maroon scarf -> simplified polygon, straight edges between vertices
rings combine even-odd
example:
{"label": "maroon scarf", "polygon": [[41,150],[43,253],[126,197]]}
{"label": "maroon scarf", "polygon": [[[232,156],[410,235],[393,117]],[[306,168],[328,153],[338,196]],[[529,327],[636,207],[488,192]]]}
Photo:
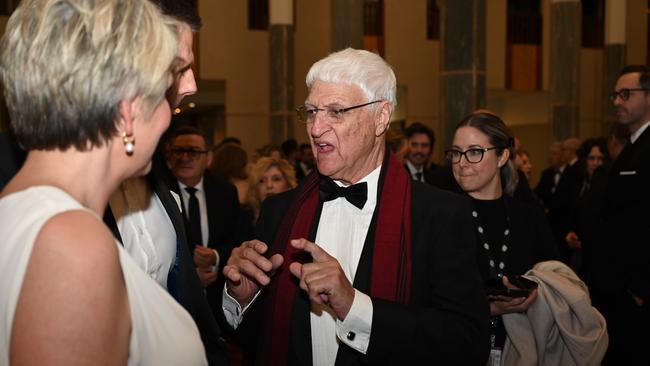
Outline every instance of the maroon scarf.
{"label": "maroon scarf", "polygon": [[[387,148],[379,183],[379,197],[376,209],[378,212],[373,252],[370,296],[389,301],[396,301],[407,304],[410,298],[411,282],[411,241],[410,230],[411,180],[404,167]],[[319,188],[320,174],[312,173],[301,187],[296,199],[285,215],[274,242],[274,252],[284,253],[284,263],[269,289],[270,293],[267,304],[266,331],[262,335],[261,351],[258,355],[258,363],[282,366],[287,364],[288,359],[290,326],[298,283],[288,269],[289,264],[293,262],[304,262],[303,252],[295,249],[288,243],[291,239],[308,238],[319,206]],[[262,357],[270,355],[270,359]]]}

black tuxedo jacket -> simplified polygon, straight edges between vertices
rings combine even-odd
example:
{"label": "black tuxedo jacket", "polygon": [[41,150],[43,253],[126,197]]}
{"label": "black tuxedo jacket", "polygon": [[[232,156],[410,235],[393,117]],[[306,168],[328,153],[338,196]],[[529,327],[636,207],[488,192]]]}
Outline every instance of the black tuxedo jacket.
{"label": "black tuxedo jacket", "polygon": [[[206,173],[203,180],[203,184],[206,202],[209,234],[208,237],[208,247],[218,250],[220,257],[220,266],[226,263],[234,246],[239,243],[239,234],[237,230],[240,213],[238,197],[236,188],[231,184],[222,179],[214,178],[210,175]],[[175,179],[170,185],[175,192],[183,199],[178,182]],[[182,208],[183,212],[183,216],[187,221],[187,213],[185,212],[186,202],[183,202]]]}
{"label": "black tuxedo jacket", "polygon": [[[208,242],[209,247],[218,251],[220,258],[218,279],[206,288],[207,299],[216,315],[221,313],[221,297],[225,281],[221,273],[221,269],[227,262],[233,247],[241,243],[244,235],[241,231],[243,227],[240,221],[240,210],[237,191],[233,185],[223,180],[215,178],[206,173],[203,180],[203,185],[205,193],[209,231]],[[174,179],[171,185],[173,190],[178,193],[183,201],[183,196],[180,192],[178,182]],[[185,210],[186,205],[184,201],[182,205],[183,213],[183,219],[188,220]]]}
{"label": "black tuxedo jacket", "polygon": [[0,132],[0,192],[4,187],[13,177],[18,171],[22,165],[26,157],[26,152],[19,148],[12,136],[8,133]]}
{"label": "black tuxedo jacket", "polygon": [[[177,241],[178,259],[179,270],[175,286],[178,296],[178,301],[190,314],[198,327],[208,361],[210,365],[227,365],[227,353],[224,341],[221,337],[221,330],[207,300],[201,283],[197,275],[191,252],[188,247],[184,221],[176,201],[171,194],[169,188],[164,179],[159,178],[161,171],[154,168],[147,178],[152,189],[159,198],[174,227]],[[118,240],[123,242],[114,218],[108,207],[104,220]],[[175,285],[169,283],[170,287]]]}
{"label": "black tuxedo jacket", "polygon": [[572,208],[577,200],[584,180],[584,163],[579,161],[565,168],[555,190],[550,203],[548,215],[549,221],[552,228],[561,258],[568,264],[570,253],[565,238],[571,226],[571,214]]}
{"label": "black tuxedo jacket", "polygon": [[[417,364],[438,363],[448,365],[484,365],[489,351],[488,333],[489,310],[477,267],[475,247],[476,240],[470,216],[469,204],[466,198],[417,182],[413,182],[411,206],[412,229],[412,280],[411,303],[407,305],[372,298],[373,306],[372,332],[367,353],[364,355],[340,343],[336,365]],[[310,326],[309,321],[309,302],[302,290],[298,289],[291,327],[289,364],[312,365]],[[271,245],[284,215],[296,197],[297,189],[269,198],[264,203],[257,227],[257,238]],[[245,342],[246,364],[253,364],[253,356],[266,357],[256,354],[256,340],[266,293],[264,290],[238,329]],[[362,252],[353,286],[363,292],[369,294],[376,212]],[[288,270],[287,262],[280,270]],[[272,247],[269,255],[276,252]]]}
{"label": "black tuxedo jacket", "polygon": [[625,293],[632,294],[643,299],[647,310],[650,299],[650,231],[648,210],[650,206],[650,129],[646,129],[640,137],[632,144],[627,145],[613,164],[609,176],[603,206],[603,225],[606,232],[604,236],[606,242],[602,244],[600,248],[607,248],[603,254],[613,267],[614,271],[602,276],[612,278],[611,287],[605,290],[613,290],[619,293]]}
{"label": "black tuxedo jacket", "polygon": [[534,192],[541,201],[543,202],[544,208],[548,210],[551,204],[553,193],[554,181],[555,173],[555,169],[551,167],[543,170],[541,174],[540,179],[537,185],[534,190]]}

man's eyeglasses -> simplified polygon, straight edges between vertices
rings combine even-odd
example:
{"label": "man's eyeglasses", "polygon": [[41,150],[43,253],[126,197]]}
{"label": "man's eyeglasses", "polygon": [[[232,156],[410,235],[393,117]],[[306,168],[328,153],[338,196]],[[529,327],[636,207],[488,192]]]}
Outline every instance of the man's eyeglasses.
{"label": "man's eyeglasses", "polygon": [[485,152],[492,150],[497,149],[497,147],[490,147],[488,148],[471,148],[463,151],[456,149],[450,149],[445,151],[445,156],[450,163],[455,164],[459,163],[463,155],[466,159],[469,163],[477,163],[481,162],[484,156]]}
{"label": "man's eyeglasses", "polygon": [[630,95],[631,92],[642,91],[648,92],[647,91],[649,90],[645,88],[635,88],[627,89],[629,88],[624,88],[619,91],[615,91],[609,94],[608,98],[609,97],[610,101],[614,102],[618,96],[619,97],[620,97],[622,101],[626,101],[629,99]]}
{"label": "man's eyeglasses", "polygon": [[179,158],[186,154],[192,159],[195,159],[204,154],[208,153],[208,150],[202,150],[190,148],[172,148],[171,150],[171,154]]}
{"label": "man's eyeglasses", "polygon": [[381,100],[377,100],[370,102],[345,108],[335,107],[329,107],[319,108],[305,105],[299,106],[296,110],[299,120],[305,123],[313,123],[318,112],[323,110],[328,119],[334,122],[337,122],[342,120],[346,112],[359,108],[367,106],[376,103],[383,101]]}

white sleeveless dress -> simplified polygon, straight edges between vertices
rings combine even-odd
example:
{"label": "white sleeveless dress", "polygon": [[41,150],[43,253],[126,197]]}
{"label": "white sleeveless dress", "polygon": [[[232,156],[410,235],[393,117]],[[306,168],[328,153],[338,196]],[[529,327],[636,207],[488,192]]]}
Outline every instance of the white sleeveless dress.
{"label": "white sleeveless dress", "polygon": [[[191,317],[164,289],[146,275],[116,241],[131,312],[131,332],[128,365],[207,365],[205,354],[198,330]],[[45,223],[56,214],[72,210],[84,210],[92,213],[64,191],[50,186],[37,186],[6,196],[0,200],[0,365],[9,365],[9,355],[12,326],[17,302],[36,237]]]}

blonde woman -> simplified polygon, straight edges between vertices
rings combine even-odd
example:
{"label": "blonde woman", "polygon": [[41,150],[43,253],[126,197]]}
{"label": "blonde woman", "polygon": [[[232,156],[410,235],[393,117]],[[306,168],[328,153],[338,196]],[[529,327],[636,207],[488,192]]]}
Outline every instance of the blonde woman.
{"label": "blonde woman", "polygon": [[283,159],[278,159],[270,157],[262,157],[250,168],[248,202],[253,211],[255,221],[259,214],[259,210],[262,202],[269,196],[287,191],[297,186],[294,169],[289,162]]}
{"label": "blonde woman", "polygon": [[0,275],[0,364],[55,364],[70,365],[115,364],[206,365],[205,355],[196,326],[187,312],[160,286],[142,271],[115,240],[100,218],[111,194],[123,180],[148,172],[155,146],[170,122],[170,108],[164,96],[173,81],[170,71],[177,49],[179,24],[161,14],[149,0],[66,0],[24,0],[9,19],[0,49],[0,72],[14,132],[19,143],[29,150],[24,166],[0,194]]}

